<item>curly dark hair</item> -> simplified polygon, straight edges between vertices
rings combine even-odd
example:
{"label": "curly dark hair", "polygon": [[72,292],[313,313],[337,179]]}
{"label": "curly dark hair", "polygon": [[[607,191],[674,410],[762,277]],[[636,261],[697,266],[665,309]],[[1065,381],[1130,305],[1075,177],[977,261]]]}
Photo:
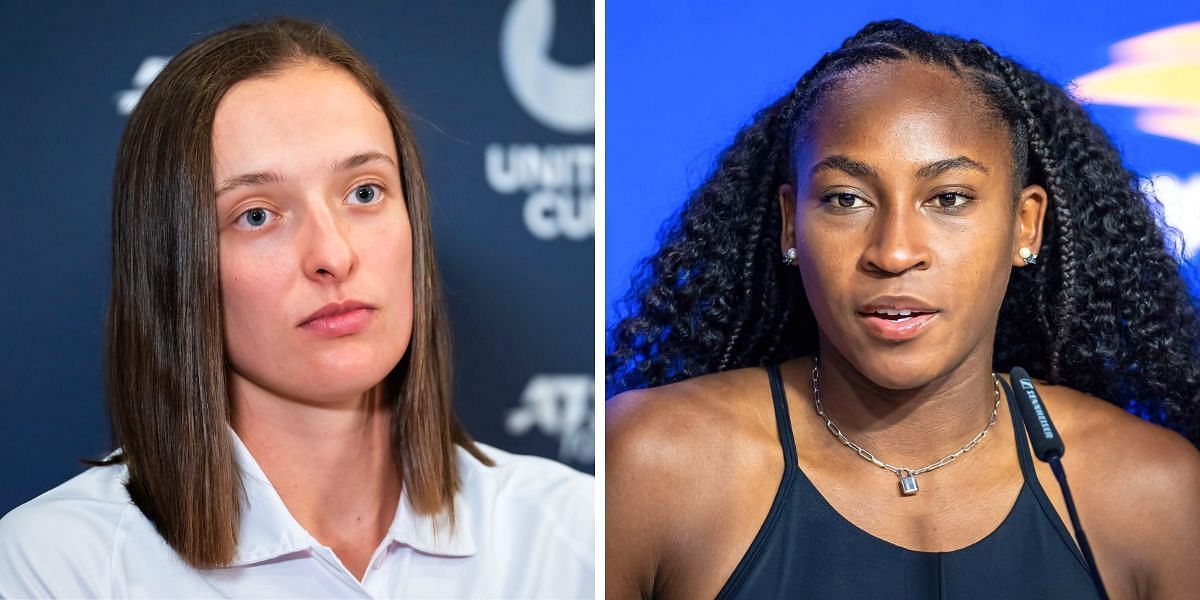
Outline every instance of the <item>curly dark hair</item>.
{"label": "curly dark hair", "polygon": [[1180,432],[1195,444],[1200,440],[1200,324],[1173,249],[1178,234],[1160,223],[1161,206],[1128,168],[1106,134],[1062,88],[978,41],[930,33],[902,20],[871,22],[805,73],[790,92],[760,111],[720,156],[715,171],[662,230],[660,248],[643,263],[619,309],[621,317],[609,332],[606,383],[609,398],[625,390],[656,386],[709,373],[778,362],[817,351],[817,329],[797,271],[780,264],[777,190],[794,179],[792,155],[811,120],[817,100],[851,70],[886,61],[914,60],[946,68],[971,83],[1011,134],[1016,189],[1037,183],[1046,189],[1050,203],[1038,265],[1013,271],[1000,313],[994,345],[995,368],[1006,371],[1021,365],[1034,376],[1100,397]]}

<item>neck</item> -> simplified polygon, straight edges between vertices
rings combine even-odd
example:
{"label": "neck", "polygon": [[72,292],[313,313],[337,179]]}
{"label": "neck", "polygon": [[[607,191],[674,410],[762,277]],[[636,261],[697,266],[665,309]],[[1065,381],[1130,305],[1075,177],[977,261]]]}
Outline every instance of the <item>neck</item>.
{"label": "neck", "polygon": [[[891,465],[918,468],[957,451],[987,426],[995,406],[996,394],[991,368],[991,352],[971,357],[947,373],[909,389],[887,389],[873,382],[836,351],[821,351],[819,368],[819,393],[825,413],[849,439]],[[833,348],[827,342],[822,348]]]}
{"label": "neck", "polygon": [[338,402],[307,402],[281,397],[256,385],[237,374],[231,373],[232,426],[278,492],[289,512],[304,528],[325,545],[334,546],[349,538],[381,540],[391,523],[400,497],[401,483],[392,457],[390,412],[374,389]]}

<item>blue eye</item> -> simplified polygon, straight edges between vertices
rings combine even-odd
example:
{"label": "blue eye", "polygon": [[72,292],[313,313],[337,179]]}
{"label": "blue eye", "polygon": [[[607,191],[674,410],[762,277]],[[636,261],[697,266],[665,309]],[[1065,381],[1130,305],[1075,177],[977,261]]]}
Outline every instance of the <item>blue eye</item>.
{"label": "blue eye", "polygon": [[242,213],[237,220],[247,225],[252,228],[260,228],[266,224],[270,217],[270,212],[263,208],[251,208]]}
{"label": "blue eye", "polygon": [[375,203],[382,192],[380,186],[373,184],[364,184],[355,188],[350,197],[351,202],[356,204],[365,205]]}

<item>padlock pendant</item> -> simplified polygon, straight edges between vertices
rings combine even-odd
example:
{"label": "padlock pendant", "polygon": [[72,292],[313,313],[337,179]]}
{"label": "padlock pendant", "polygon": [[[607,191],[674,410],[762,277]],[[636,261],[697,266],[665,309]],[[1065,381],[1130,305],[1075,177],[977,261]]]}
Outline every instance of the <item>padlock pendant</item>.
{"label": "padlock pendant", "polygon": [[919,490],[915,475],[913,475],[910,471],[902,470],[900,476],[900,488],[903,495],[908,496],[915,495]]}

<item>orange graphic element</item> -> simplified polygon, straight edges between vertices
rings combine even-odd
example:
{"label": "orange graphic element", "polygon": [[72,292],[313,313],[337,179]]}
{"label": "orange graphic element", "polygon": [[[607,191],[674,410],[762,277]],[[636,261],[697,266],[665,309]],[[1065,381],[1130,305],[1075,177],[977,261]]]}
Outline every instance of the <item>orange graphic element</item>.
{"label": "orange graphic element", "polygon": [[1191,22],[1153,31],[1114,44],[1111,49],[1112,64],[1080,77],[1073,82],[1074,95],[1083,102],[1138,108],[1134,124],[1144,132],[1200,145],[1200,22]]}

